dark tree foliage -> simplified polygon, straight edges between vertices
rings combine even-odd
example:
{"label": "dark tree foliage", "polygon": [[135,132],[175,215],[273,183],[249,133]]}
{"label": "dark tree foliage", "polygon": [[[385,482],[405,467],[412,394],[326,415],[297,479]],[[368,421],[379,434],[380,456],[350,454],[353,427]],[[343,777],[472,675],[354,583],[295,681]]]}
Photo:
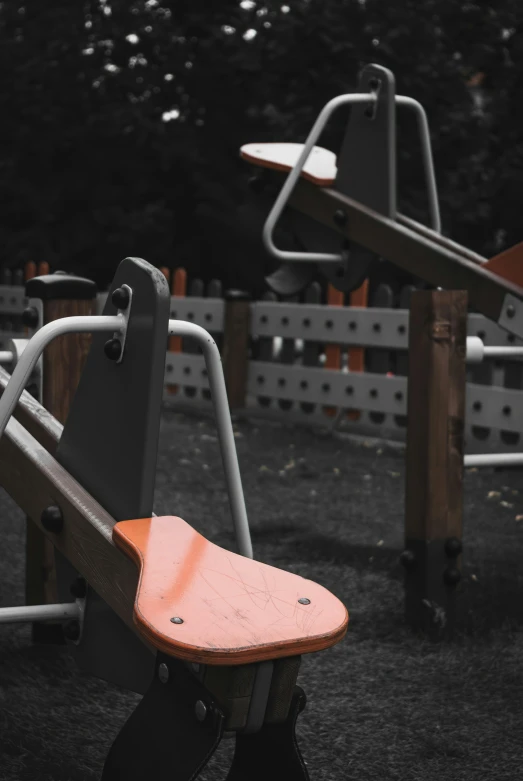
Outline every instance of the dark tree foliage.
{"label": "dark tree foliage", "polygon": [[[352,90],[360,67],[373,61],[394,70],[398,92],[422,101],[430,122],[445,233],[488,255],[523,238],[518,209],[523,190],[523,109],[518,99],[523,87],[523,7],[519,0],[467,3],[450,0],[402,0],[401,4],[372,0],[291,0],[279,2],[180,0],[173,4],[159,0],[48,0],[44,3],[0,2],[1,69],[0,228],[4,264],[13,265],[31,259],[94,276],[102,284],[108,283],[121,257],[137,254],[158,265],[179,266],[238,285],[257,288],[270,265],[259,239],[267,205],[247,189],[248,168],[238,158],[240,144],[258,140],[303,140],[322,106],[335,95]],[[423,221],[427,220],[426,199],[414,118],[399,109],[399,202],[401,210]],[[342,137],[348,114],[340,111],[320,143],[336,151]]]}

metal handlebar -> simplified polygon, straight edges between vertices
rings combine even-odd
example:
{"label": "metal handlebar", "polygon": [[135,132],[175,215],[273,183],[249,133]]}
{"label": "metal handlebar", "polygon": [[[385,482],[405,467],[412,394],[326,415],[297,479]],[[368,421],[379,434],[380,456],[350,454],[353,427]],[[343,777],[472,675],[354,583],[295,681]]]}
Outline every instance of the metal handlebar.
{"label": "metal handlebar", "polygon": [[[201,345],[205,360],[216,417],[218,436],[235,532],[240,553],[249,558],[254,558],[242,485],[220,354],[217,345],[208,332],[200,326],[183,321],[169,320],[168,331],[169,335],[188,336],[198,341]],[[121,334],[123,343],[126,334],[128,313],[114,316],[76,316],[57,319],[39,329],[28,342],[15,367],[0,400],[0,437],[4,434],[8,422],[33,371],[45,347],[56,337],[73,332],[113,332]]]}
{"label": "metal handlebar", "polygon": [[[341,254],[284,251],[277,248],[273,239],[273,233],[295,185],[312,150],[333,113],[341,106],[362,103],[375,103],[378,97],[373,93],[351,93],[333,98],[324,106],[312,128],[296,163],[290,172],[266,220],[262,235],[266,249],[275,257],[281,261],[306,262],[338,262],[344,259]],[[431,227],[437,233],[441,233],[441,223],[436,182],[427,116],[423,107],[419,102],[409,97],[395,96],[396,105],[412,108],[416,113],[421,140],[423,164],[427,184]]]}

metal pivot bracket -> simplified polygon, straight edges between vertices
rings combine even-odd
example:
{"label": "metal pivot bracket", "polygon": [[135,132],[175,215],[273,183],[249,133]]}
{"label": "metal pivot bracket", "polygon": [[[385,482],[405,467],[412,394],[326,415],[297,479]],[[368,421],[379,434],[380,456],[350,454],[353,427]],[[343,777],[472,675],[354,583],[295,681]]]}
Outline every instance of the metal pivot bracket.
{"label": "metal pivot bracket", "polygon": [[[158,652],[156,661],[154,678],[147,692],[118,735],[107,757],[101,781],[142,781],[148,777],[158,781],[192,781],[197,778],[216,750],[231,719],[229,697],[226,704],[202,682],[200,674],[195,675],[185,663]],[[276,781],[308,781],[309,776],[297,744],[295,733],[296,720],[304,708],[306,699],[302,689],[285,681],[280,681],[277,688],[287,690],[283,703],[270,701],[258,711],[265,710],[265,718],[252,729],[235,731],[236,747],[227,781],[267,781],[270,777]],[[241,684],[247,680],[241,669],[220,667],[212,670],[215,687],[233,697],[232,710],[241,713],[241,701],[247,699]],[[249,712],[250,726],[254,726]],[[296,665],[291,663],[293,673]]]}
{"label": "metal pivot bracket", "polygon": [[[313,250],[305,252],[284,251],[277,248],[273,239],[274,229],[292,193],[307,160],[332,114],[341,106],[350,105],[352,110],[346,135],[338,161],[338,172],[333,188],[386,216],[396,220],[396,173],[395,106],[406,106],[414,110],[417,116],[428,195],[431,228],[438,233],[442,230],[428,123],[424,109],[419,102],[411,98],[394,94],[394,76],[389,70],[376,65],[369,65],[362,71],[359,81],[359,92],[339,96],[328,102],[320,113],[266,220],[263,231],[263,241],[270,254],[285,263],[292,263],[294,267],[284,266],[266,280],[277,293],[289,295],[301,288],[307,275],[306,264],[321,263],[324,271],[338,289],[351,290],[358,286],[367,274],[372,257],[364,249],[360,258],[354,248],[344,245],[339,250],[339,238],[324,229],[308,227],[304,220],[296,222],[301,243]],[[334,221],[347,219],[346,214],[333,215]]]}

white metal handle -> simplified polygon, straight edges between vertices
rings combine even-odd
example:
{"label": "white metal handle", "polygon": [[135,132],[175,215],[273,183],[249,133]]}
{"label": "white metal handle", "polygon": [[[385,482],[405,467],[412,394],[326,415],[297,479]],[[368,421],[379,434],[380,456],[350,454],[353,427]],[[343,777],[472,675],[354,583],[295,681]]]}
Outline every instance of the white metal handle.
{"label": "white metal handle", "polygon": [[[220,446],[236,537],[240,553],[249,558],[253,558],[253,553],[242,485],[220,354],[215,342],[207,331],[196,324],[175,320],[169,320],[168,330],[170,335],[177,335],[191,337],[198,341],[204,354],[215,412]],[[58,319],[45,325],[36,332],[28,342],[0,399],[0,437],[3,435],[11,415],[44,348],[57,336],[75,332],[115,332],[122,335],[122,343],[125,336],[129,311],[113,316],[77,316]]]}
{"label": "white metal handle", "polygon": [[253,558],[253,551],[236,448],[220,352],[212,336],[204,329],[196,324],[178,320],[169,320],[169,335],[176,335],[190,337],[198,341],[203,351],[215,414],[218,436],[237,543],[241,554],[249,558]]}
{"label": "white metal handle", "polygon": [[[306,140],[298,160],[289,173],[280,192],[277,197],[267,218],[262,233],[263,242],[270,254],[282,261],[303,262],[338,262],[344,259],[341,254],[284,251],[277,248],[273,239],[274,229],[310,154],[331,116],[340,106],[376,102],[377,98],[376,93],[350,93],[333,99],[324,106]],[[428,122],[424,108],[417,100],[403,96],[395,96],[396,104],[412,108],[416,113],[421,140],[423,162],[428,191],[429,207],[432,230],[441,233],[441,224],[436,182],[433,162]]]}

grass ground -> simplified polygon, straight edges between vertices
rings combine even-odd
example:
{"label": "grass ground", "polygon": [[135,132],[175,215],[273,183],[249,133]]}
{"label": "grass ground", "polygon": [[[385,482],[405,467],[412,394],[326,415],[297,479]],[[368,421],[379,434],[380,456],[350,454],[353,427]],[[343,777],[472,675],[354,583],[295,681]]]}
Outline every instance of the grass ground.
{"label": "grass ground", "polygon": [[[515,781],[523,776],[523,519],[522,472],[468,471],[465,479],[464,588],[462,597],[467,629],[451,643],[432,644],[414,635],[404,626],[402,572],[397,560],[402,547],[404,465],[401,451],[360,445],[312,431],[257,422],[237,422],[237,444],[256,558],[321,582],[346,603],[350,616],[349,635],[334,649],[303,658],[299,682],[308,694],[308,704],[298,723],[298,737],[313,781],[480,781]],[[32,646],[27,626],[0,626],[0,781],[93,781],[99,778],[108,747],[140,697],[79,673],[64,647]],[[235,547],[215,430],[210,420],[165,410],[162,421],[155,504],[156,514],[178,514],[216,543]],[[4,493],[0,494],[0,535],[1,541],[0,605],[22,604],[24,518]],[[213,781],[224,779],[232,744],[225,740],[203,779]]]}

